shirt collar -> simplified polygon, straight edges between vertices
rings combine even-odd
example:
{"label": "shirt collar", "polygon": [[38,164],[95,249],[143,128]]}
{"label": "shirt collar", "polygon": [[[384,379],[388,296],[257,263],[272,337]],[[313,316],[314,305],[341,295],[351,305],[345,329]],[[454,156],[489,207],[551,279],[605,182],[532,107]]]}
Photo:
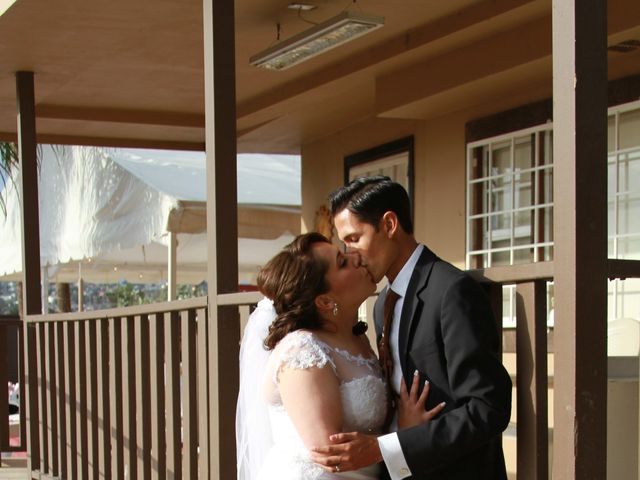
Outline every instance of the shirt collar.
{"label": "shirt collar", "polygon": [[389,287],[400,296],[405,297],[411,277],[419,258],[425,248],[420,243],[415,249],[394,280]]}

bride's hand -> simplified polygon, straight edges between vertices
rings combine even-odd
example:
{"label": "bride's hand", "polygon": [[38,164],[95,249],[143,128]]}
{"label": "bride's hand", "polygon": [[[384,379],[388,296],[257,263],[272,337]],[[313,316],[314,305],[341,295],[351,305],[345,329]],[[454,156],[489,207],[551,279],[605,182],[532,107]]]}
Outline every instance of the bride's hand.
{"label": "bride's hand", "polygon": [[445,401],[439,404],[431,410],[425,411],[425,405],[429,391],[429,383],[425,380],[424,388],[418,398],[419,384],[419,376],[416,371],[414,375],[411,389],[408,393],[404,379],[401,380],[400,393],[400,397],[398,405],[398,425],[399,429],[409,428],[431,420],[435,416],[445,407]]}

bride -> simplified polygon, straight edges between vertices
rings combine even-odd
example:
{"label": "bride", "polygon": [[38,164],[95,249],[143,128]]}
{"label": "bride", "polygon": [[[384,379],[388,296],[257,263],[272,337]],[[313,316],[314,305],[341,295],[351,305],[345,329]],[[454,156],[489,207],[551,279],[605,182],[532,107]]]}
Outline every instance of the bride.
{"label": "bride", "polygon": [[[333,479],[374,480],[380,477],[380,464],[354,471],[341,472],[339,463],[333,466],[330,472],[309,460],[309,448],[326,444],[330,435],[345,431],[383,433],[387,418],[387,388],[376,357],[365,335],[356,328],[358,306],[375,291],[375,285],[357,254],[344,254],[320,234],[312,233],[299,236],[263,268],[258,278],[259,291],[274,301],[262,300],[247,325],[241,348],[241,381],[237,415],[238,480],[329,480]],[[399,412],[410,412],[417,404],[423,412],[426,388],[419,399],[405,395],[400,399]],[[411,423],[412,418],[398,418],[399,423]]]}

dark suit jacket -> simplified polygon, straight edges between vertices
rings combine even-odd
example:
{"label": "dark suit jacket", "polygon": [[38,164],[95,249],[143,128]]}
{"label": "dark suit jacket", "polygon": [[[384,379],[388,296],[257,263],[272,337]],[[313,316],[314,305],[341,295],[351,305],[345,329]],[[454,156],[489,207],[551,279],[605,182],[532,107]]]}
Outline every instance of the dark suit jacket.
{"label": "dark suit jacket", "polygon": [[[407,385],[411,385],[413,372],[418,369],[422,385],[427,378],[431,384],[426,408],[431,409],[442,401],[446,402],[445,410],[427,423],[397,432],[400,444],[414,479],[443,480],[459,480],[507,479],[500,434],[508,426],[511,410],[511,379],[500,361],[498,332],[488,299],[479,284],[465,273],[439,258],[425,247],[413,272],[404,301],[400,322],[399,345],[403,376]],[[387,289],[380,294],[374,310],[376,330],[380,336],[382,322],[382,312]]]}

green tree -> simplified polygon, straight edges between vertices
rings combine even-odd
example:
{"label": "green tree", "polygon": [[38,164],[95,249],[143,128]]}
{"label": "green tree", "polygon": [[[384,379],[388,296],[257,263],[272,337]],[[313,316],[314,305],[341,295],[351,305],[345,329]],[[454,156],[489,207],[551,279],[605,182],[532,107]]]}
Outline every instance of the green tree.
{"label": "green tree", "polygon": [[124,282],[119,284],[112,290],[106,294],[110,301],[118,307],[125,307],[147,303],[148,303],[145,298],[145,292],[141,289],[139,285]]}
{"label": "green tree", "polygon": [[5,185],[9,182],[14,183],[14,173],[18,165],[18,159],[17,148],[14,143],[0,142],[0,208],[5,216],[6,214],[6,190]]}

